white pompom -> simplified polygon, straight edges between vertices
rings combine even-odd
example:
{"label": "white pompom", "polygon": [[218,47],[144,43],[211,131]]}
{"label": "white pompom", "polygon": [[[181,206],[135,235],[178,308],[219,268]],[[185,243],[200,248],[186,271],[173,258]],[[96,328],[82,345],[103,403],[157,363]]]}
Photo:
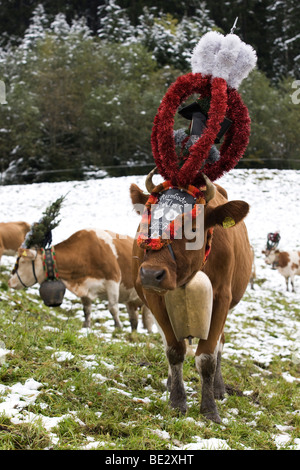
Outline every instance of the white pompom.
{"label": "white pompom", "polygon": [[196,46],[191,57],[192,71],[194,74],[199,72],[205,75],[212,74],[213,69],[215,65],[215,57],[220,49],[223,36],[219,33],[215,31],[212,31],[205,34],[201,39]]}
{"label": "white pompom", "polygon": [[256,54],[253,48],[242,41],[237,35],[229,34],[225,36],[215,31],[212,31],[205,34],[199,41],[194,50],[191,58],[192,72],[215,77],[220,77],[227,81],[228,85],[237,89],[241,82],[250,72],[255,67],[257,59]]}
{"label": "white pompom", "polygon": [[228,85],[233,88],[237,89],[244,78],[246,78],[256,65],[257,59],[256,53],[253,48],[249,45],[242,43],[236,63],[232,68],[231,72],[227,81]]}

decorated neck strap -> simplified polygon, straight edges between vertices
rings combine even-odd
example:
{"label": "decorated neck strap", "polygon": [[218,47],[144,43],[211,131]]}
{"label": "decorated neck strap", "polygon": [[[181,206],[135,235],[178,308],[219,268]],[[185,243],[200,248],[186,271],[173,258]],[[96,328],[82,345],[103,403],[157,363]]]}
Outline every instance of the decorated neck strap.
{"label": "decorated neck strap", "polygon": [[55,280],[59,279],[59,277],[57,267],[55,250],[53,246],[48,249],[43,249],[42,247],[42,252],[43,268],[45,272],[46,280]]}

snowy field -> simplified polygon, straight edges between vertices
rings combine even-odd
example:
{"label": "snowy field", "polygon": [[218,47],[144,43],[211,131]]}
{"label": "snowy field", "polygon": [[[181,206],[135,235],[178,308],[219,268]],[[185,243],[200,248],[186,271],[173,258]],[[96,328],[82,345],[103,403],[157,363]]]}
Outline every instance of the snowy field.
{"label": "snowy field", "polygon": [[[130,177],[109,178],[101,180],[91,180],[80,182],[43,183],[39,184],[3,186],[0,191],[1,217],[0,222],[23,220],[32,223],[38,221],[46,207],[62,195],[67,195],[61,213],[61,223],[53,232],[53,244],[57,244],[78,230],[90,227],[108,229],[123,234],[134,236],[140,219],[133,209],[129,195],[129,187],[131,183],[135,183],[145,190],[144,176],[128,176]],[[279,230],[281,235],[279,249],[300,249],[300,196],[299,192],[300,182],[300,171],[263,169],[265,170],[233,170],[216,182],[221,185],[227,190],[229,199],[241,199],[247,201],[250,205],[250,211],[245,221],[248,229],[249,239],[255,250],[257,271],[258,277],[267,278],[264,289],[269,287],[285,291],[284,279],[276,272],[272,271],[264,263],[261,251],[265,247],[267,234]],[[160,176],[155,176],[153,181],[160,182]],[[300,280],[295,282],[300,292]],[[3,258],[3,263],[10,262],[9,258]]]}
{"label": "snowy field", "polygon": [[[227,331],[231,332],[231,342],[226,344],[224,351],[224,358],[239,354],[241,361],[248,356],[250,350],[252,359],[267,367],[274,355],[281,355],[283,360],[291,359],[299,362],[299,323],[290,315],[287,319],[283,305],[271,308],[270,292],[280,293],[291,303],[299,306],[300,296],[300,276],[295,281],[296,293],[286,292],[284,278],[265,264],[261,250],[265,248],[267,233],[279,230],[281,235],[279,249],[300,249],[300,197],[299,193],[300,181],[300,171],[262,169],[264,170],[233,170],[217,182],[227,190],[229,199],[242,199],[250,203],[250,212],[246,219],[250,242],[254,246],[257,279],[263,281],[256,284],[254,291],[248,287],[245,298],[231,314],[227,322]],[[23,220],[31,223],[38,221],[46,207],[60,196],[67,195],[61,214],[61,224],[53,231],[53,244],[57,244],[78,230],[90,227],[97,227],[134,236],[139,218],[132,208],[129,196],[129,187],[132,181],[144,189],[144,176],[132,176],[80,182],[45,183],[41,184],[4,186],[0,188],[1,222]],[[19,384],[15,393],[11,389],[11,401],[7,400],[0,404],[0,410],[10,414],[10,408],[20,395],[33,401],[38,394],[38,385],[34,380],[25,384]],[[228,448],[226,442],[217,439],[212,442],[196,442],[185,449],[216,448]],[[288,431],[278,429],[278,433],[274,438],[278,448],[290,441]],[[251,316],[268,321],[268,328],[264,321],[254,322],[249,329],[241,326],[243,317],[251,320]],[[14,262],[13,258],[3,257],[2,264],[12,266]],[[288,381],[300,381],[300,378],[287,374],[284,378]],[[290,444],[300,449],[300,438]],[[278,328],[279,322],[285,325],[283,329]],[[64,302],[68,302],[69,294],[65,298]],[[270,326],[274,318],[273,330]]]}

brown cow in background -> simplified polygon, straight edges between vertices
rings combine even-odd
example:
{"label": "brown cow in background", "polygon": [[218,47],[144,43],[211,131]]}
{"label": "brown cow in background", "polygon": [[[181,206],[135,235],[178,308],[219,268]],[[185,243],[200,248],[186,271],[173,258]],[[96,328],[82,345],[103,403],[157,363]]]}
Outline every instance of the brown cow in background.
{"label": "brown cow in background", "polygon": [[[59,278],[68,290],[81,299],[85,317],[84,326],[89,327],[93,300],[97,298],[101,300],[108,300],[108,308],[114,320],[115,327],[121,327],[119,316],[119,303],[124,303],[128,311],[132,330],[136,330],[138,323],[138,309],[141,308],[145,328],[151,331],[153,320],[151,313],[138,296],[133,286],[131,258],[132,253],[133,239],[129,237],[123,238],[118,234],[100,229],[87,229],[76,232],[67,239],[54,247]],[[9,281],[9,287],[16,289],[21,289],[25,287],[30,287],[37,283],[42,284],[45,279],[45,272],[43,268],[42,248],[21,248],[19,252],[19,257],[13,274]]]}
{"label": "brown cow in background", "polygon": [[[205,272],[211,282],[213,290],[213,307],[209,334],[206,340],[200,339],[195,355],[195,363],[202,380],[202,398],[200,411],[208,418],[216,422],[221,422],[214,398],[220,399],[224,397],[225,387],[221,372],[221,355],[224,342],[224,327],[228,311],[238,304],[244,293],[250,278],[252,263],[252,255],[246,228],[242,219],[247,215],[249,208],[248,203],[241,201],[227,201],[225,189],[213,184],[204,176],[206,183],[206,203],[204,209],[204,246],[197,250],[186,250],[186,238],[176,239],[171,242],[173,258],[167,245],[158,251],[140,249],[135,240],[133,251],[134,262],[133,273],[136,289],[140,297],[151,310],[161,330],[165,345],[169,366],[168,387],[170,391],[170,403],[172,407],[180,409],[184,414],[187,410],[186,397],[183,380],[183,363],[186,352],[186,340],[178,341],[172,328],[164,297],[167,292],[184,285],[201,269]],[[130,191],[133,204],[145,204],[148,198],[136,185],[132,183]],[[214,227],[211,251],[206,263],[202,268],[208,231],[210,227]],[[155,191],[151,173],[145,182],[149,192]],[[228,217],[235,220],[235,225],[229,228],[223,228],[223,222]]]}
{"label": "brown cow in background", "polygon": [[296,275],[300,275],[300,250],[292,250],[286,251],[275,249],[265,250],[261,252],[265,254],[265,261],[267,265],[272,265],[272,269],[276,269],[285,279],[286,285],[286,290],[289,291],[289,280],[290,280],[292,292],[295,292],[294,282],[294,278]]}
{"label": "brown cow in background", "polygon": [[30,229],[30,225],[28,223],[20,221],[21,222],[11,222],[3,223],[5,222],[0,223],[0,262],[3,255],[10,256],[15,256],[17,252],[19,247],[21,246],[24,241],[25,237],[27,233]]}

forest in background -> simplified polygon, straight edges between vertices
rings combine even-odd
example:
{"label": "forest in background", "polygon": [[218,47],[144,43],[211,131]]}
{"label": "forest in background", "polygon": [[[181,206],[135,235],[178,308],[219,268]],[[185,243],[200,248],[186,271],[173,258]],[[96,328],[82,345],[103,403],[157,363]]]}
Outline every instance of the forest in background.
{"label": "forest in background", "polygon": [[162,1],[118,0],[96,1],[12,1],[1,2],[0,15],[1,34],[0,51],[0,79],[5,87],[5,100],[1,100],[0,127],[0,175],[2,184],[78,179],[105,174],[103,168],[110,174],[144,173],[153,166],[150,139],[153,120],[160,102],[170,84],[180,75],[190,71],[190,56],[194,47],[204,33],[213,29],[227,35],[238,15],[236,34],[256,49],[258,57],[258,66],[242,84],[239,90],[249,110],[252,122],[250,142],[243,160],[243,166],[281,168],[300,168],[300,66],[299,27],[300,17],[300,4],[294,0],[271,0],[211,1]]}

